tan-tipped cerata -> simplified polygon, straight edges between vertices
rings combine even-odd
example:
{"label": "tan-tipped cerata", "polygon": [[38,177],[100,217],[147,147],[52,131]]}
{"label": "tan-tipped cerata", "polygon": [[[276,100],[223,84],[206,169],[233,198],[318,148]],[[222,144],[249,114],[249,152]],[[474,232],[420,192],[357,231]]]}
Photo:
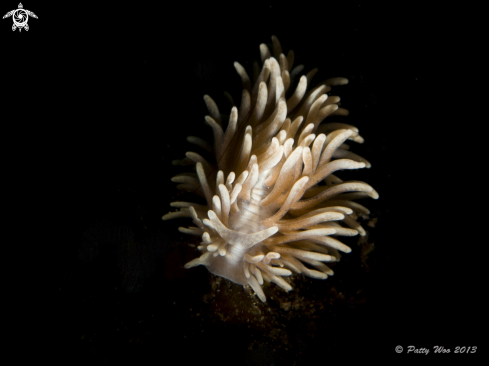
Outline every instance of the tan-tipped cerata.
{"label": "tan-tipped cerata", "polygon": [[[294,52],[284,55],[279,40],[272,36],[272,52],[266,44],[260,45],[262,68],[252,79],[240,63],[233,63],[243,85],[241,107],[229,110],[229,117],[224,117],[211,97],[205,94],[204,101],[209,111],[204,121],[213,129],[214,141],[210,143],[197,136],[189,136],[187,140],[203,151],[212,152],[216,161],[207,161],[198,152],[188,152],[185,159],[173,163],[185,165],[194,164],[195,173],[183,173],[171,179],[179,184],[178,188],[200,194],[200,204],[189,202],[175,202],[171,204],[180,210],[162,216],[164,220],[179,218],[192,219],[194,226],[178,228],[182,233],[201,236],[200,256],[186,264],[185,269],[204,264],[212,273],[242,285],[249,285],[264,303],[266,299],[262,286],[271,281],[286,291],[293,289],[287,277],[299,273],[322,280],[334,273],[325,263],[339,261],[339,252],[348,253],[352,250],[339,240],[338,236],[366,235],[365,231],[356,219],[358,215],[368,216],[369,210],[353,200],[365,197],[378,198],[378,193],[368,184],[358,181],[343,181],[334,174],[342,170],[370,168],[370,162],[348,150],[347,140],[364,143],[357,128],[334,120],[335,115],[348,115],[348,110],[338,107],[339,97],[327,94],[334,86],[347,84],[349,80],[339,77],[328,79],[311,88],[311,80],[318,70],[314,69],[302,76],[303,65],[293,66]],[[330,123],[322,123],[326,117]]]}

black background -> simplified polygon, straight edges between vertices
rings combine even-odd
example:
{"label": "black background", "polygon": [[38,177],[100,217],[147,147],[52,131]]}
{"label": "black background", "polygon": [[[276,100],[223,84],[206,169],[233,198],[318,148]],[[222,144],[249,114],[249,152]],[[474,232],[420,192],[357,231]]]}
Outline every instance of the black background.
{"label": "black background", "polygon": [[[440,35],[431,12],[414,4],[376,5],[315,2],[206,4],[148,2],[92,4],[43,4],[34,1],[22,3],[40,19],[29,19],[30,31],[11,31],[11,18],[1,22],[3,176],[5,200],[4,275],[6,304],[11,305],[15,325],[11,338],[20,358],[29,356],[21,351],[38,349],[55,363],[70,364],[76,361],[103,363],[151,361],[188,364],[192,360],[231,364],[262,364],[248,352],[249,339],[239,339],[240,328],[219,324],[199,335],[200,327],[186,317],[184,308],[208,290],[207,279],[183,270],[185,238],[177,231],[178,223],[160,221],[178,192],[169,178],[181,171],[170,164],[190,148],[185,136],[211,136],[203,121],[207,112],[202,96],[209,93],[226,114],[224,90],[240,101],[240,81],[232,65],[237,60],[249,70],[252,62],[259,59],[259,43],[270,43],[270,37],[276,34],[285,50],[294,49],[297,64],[304,63],[306,71],[318,66],[317,82],[332,76],[346,76],[351,82],[338,92],[350,114],[345,121],[358,127],[366,142],[353,150],[372,162],[372,168],[356,179],[367,181],[380,193],[379,201],[365,203],[380,220],[375,231],[376,265],[368,283],[369,302],[359,310],[350,309],[331,331],[339,333],[335,346],[311,343],[307,359],[327,360],[329,355],[363,353],[397,357],[395,345],[425,347],[479,346],[478,353],[485,351],[472,330],[477,326],[481,293],[476,266],[470,264],[470,251],[459,233],[469,231],[459,220],[451,203],[460,199],[453,176],[457,166],[437,170],[445,158],[434,146],[440,137],[440,122],[429,113],[436,109],[433,98]],[[270,364],[281,365],[288,356],[262,356]],[[289,361],[304,364],[304,359],[292,348]],[[1,11],[6,13],[18,4],[3,2]],[[86,245],[90,234],[100,245]],[[442,192],[439,182],[448,179],[448,188]],[[174,310],[169,306],[174,302],[185,304]],[[226,349],[236,357],[231,360],[224,356]],[[138,243],[137,250],[126,243]]]}

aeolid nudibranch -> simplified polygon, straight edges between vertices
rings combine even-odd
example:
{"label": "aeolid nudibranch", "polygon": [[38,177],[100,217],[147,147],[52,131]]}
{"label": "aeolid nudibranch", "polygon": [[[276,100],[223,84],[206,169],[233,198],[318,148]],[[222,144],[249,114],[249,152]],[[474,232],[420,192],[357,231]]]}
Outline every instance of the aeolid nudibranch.
{"label": "aeolid nudibranch", "polygon": [[198,137],[188,136],[188,141],[215,155],[215,162],[206,161],[199,153],[187,152],[186,158],[178,162],[184,165],[194,164],[196,172],[180,174],[172,179],[180,189],[197,193],[205,198],[207,205],[185,202],[174,202],[170,204],[180,210],[163,216],[164,220],[182,217],[191,218],[195,226],[178,228],[183,233],[201,236],[202,241],[198,248],[202,255],[186,264],[185,269],[204,264],[210,272],[238,284],[251,286],[261,301],[266,302],[266,298],[261,286],[266,281],[275,283],[288,292],[293,287],[283,278],[296,273],[319,279],[325,279],[334,272],[324,263],[339,261],[341,252],[347,253],[352,250],[336,237],[343,236],[365,235],[365,231],[357,221],[358,215],[369,215],[369,210],[354,200],[365,197],[378,198],[378,193],[368,184],[358,181],[344,181],[332,174],[339,170],[369,168],[370,162],[351,152],[345,141],[364,142],[356,127],[347,124],[335,122],[320,124],[327,116],[346,115],[348,111],[338,106],[339,97],[327,95],[333,86],[348,84],[348,80],[341,77],[331,78],[307,90],[317,68],[300,77],[294,91],[289,89],[303,69],[302,65],[294,67],[294,54],[291,50],[286,57],[277,38],[273,35],[273,56],[265,44],[260,45],[262,69],[256,68],[252,83],[244,68],[236,61],[234,65],[242,80],[243,88],[240,108],[232,107],[227,128],[223,129],[221,115],[215,102],[208,96],[203,96],[210,115],[204,118],[214,133],[214,145],[210,144]]}

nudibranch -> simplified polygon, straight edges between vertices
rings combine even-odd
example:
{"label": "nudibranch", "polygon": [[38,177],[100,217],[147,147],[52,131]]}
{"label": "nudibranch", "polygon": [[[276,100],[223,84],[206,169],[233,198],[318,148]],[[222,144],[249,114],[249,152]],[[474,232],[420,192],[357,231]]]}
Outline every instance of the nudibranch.
{"label": "nudibranch", "polygon": [[334,86],[347,84],[348,80],[341,77],[331,78],[308,89],[317,68],[300,77],[304,65],[294,66],[294,53],[290,50],[286,57],[277,38],[272,36],[272,51],[264,44],[260,45],[262,68],[255,67],[253,83],[241,64],[233,63],[243,85],[240,109],[233,105],[229,117],[227,127],[223,128],[223,117],[213,99],[205,94],[204,99],[209,112],[204,120],[212,127],[214,138],[213,145],[198,137],[188,136],[188,141],[209,152],[215,157],[215,161],[207,161],[197,152],[186,152],[186,158],[175,163],[195,166],[195,172],[179,174],[172,179],[180,189],[196,193],[205,199],[206,203],[174,202],[170,205],[180,210],[163,215],[164,220],[185,217],[191,218],[195,226],[178,229],[183,233],[201,236],[202,240],[198,248],[202,254],[186,264],[185,269],[204,264],[211,273],[241,285],[249,285],[263,302],[267,300],[261,285],[265,282],[272,282],[289,292],[292,288],[286,277],[296,273],[323,280],[334,273],[325,263],[339,261],[341,252],[347,253],[352,250],[336,238],[342,236],[367,235],[356,219],[369,214],[369,210],[354,200],[367,197],[378,199],[378,193],[369,185],[360,181],[344,181],[332,173],[340,170],[370,168],[370,162],[350,151],[347,140],[364,143],[356,127],[340,122],[321,123],[326,117],[349,114],[347,110],[339,107],[340,97],[328,94]]}

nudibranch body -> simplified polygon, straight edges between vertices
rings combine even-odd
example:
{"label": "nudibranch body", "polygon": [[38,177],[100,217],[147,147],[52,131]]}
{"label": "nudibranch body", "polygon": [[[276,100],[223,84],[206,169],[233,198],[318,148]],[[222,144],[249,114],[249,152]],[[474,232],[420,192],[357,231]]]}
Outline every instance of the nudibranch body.
{"label": "nudibranch body", "polygon": [[333,86],[348,84],[348,80],[340,77],[329,79],[307,90],[317,69],[312,70],[294,83],[303,69],[302,65],[294,67],[294,54],[291,50],[286,57],[277,38],[272,36],[273,56],[265,44],[260,45],[262,69],[256,68],[252,83],[244,68],[235,61],[235,67],[242,80],[243,89],[240,109],[232,107],[227,128],[223,130],[222,117],[216,104],[209,96],[203,96],[210,115],[204,118],[213,129],[214,141],[212,145],[198,137],[188,136],[188,141],[215,155],[215,162],[206,161],[199,153],[188,152],[185,159],[177,162],[183,165],[195,164],[195,173],[180,174],[173,178],[180,189],[197,193],[205,198],[206,205],[187,202],[174,202],[170,205],[180,210],[163,216],[164,220],[181,217],[191,218],[195,226],[178,229],[184,233],[202,236],[202,241],[198,248],[202,255],[186,264],[186,268],[204,264],[212,273],[242,285],[250,285],[261,300],[267,301],[261,285],[265,282],[273,282],[288,292],[292,288],[285,278],[297,272],[318,279],[325,279],[334,272],[324,263],[339,261],[341,252],[348,253],[351,249],[336,238],[340,236],[365,235],[365,231],[356,220],[359,215],[369,215],[369,210],[354,200],[366,197],[378,198],[377,192],[368,184],[358,181],[344,181],[332,174],[339,170],[369,168],[370,162],[351,152],[345,141],[364,142],[354,126],[338,122],[320,123],[328,116],[347,115],[348,111],[338,106],[340,97],[327,95]]}

